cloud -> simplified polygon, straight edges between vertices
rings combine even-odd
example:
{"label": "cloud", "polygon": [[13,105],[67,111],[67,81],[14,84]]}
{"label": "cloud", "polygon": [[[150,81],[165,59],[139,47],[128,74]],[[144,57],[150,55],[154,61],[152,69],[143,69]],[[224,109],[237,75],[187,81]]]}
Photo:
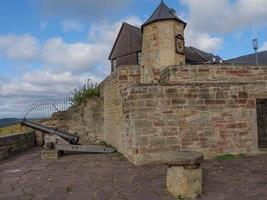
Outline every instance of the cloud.
{"label": "cloud", "polygon": [[77,32],[85,30],[84,29],[84,25],[80,22],[76,20],[65,19],[61,24],[62,27],[65,32],[69,32],[73,31]]}
{"label": "cloud", "polygon": [[25,35],[4,35],[0,36],[0,56],[2,53],[2,55],[12,59],[21,60],[31,60],[37,57],[38,53],[38,40],[32,36],[27,34],[23,34]]}
{"label": "cloud", "polygon": [[[25,107],[34,101],[39,99],[70,95],[72,90],[82,85],[89,79],[99,83],[110,73],[110,64],[108,60],[108,56],[111,50],[114,41],[116,37],[122,22],[124,21],[138,26],[142,21],[138,18],[132,16],[112,23],[103,23],[93,24],[89,32],[88,41],[71,43],[64,41],[61,37],[51,38],[49,40],[41,42],[38,39],[31,36],[36,43],[37,48],[40,55],[35,54],[36,58],[41,66],[43,66],[40,70],[30,71],[15,79],[4,81],[0,86],[0,101],[2,105],[0,105],[0,117],[12,117],[17,116],[22,113]],[[22,38],[18,34],[15,38]]]}
{"label": "cloud", "polygon": [[103,18],[107,18],[111,16],[118,11],[123,12],[125,7],[129,6],[132,1],[133,0],[41,0],[41,5],[44,13],[48,15],[53,15],[67,17],[81,18],[85,18],[88,21],[98,21]]}
{"label": "cloud", "polygon": [[[122,19],[113,23],[102,23],[92,24],[87,41],[83,42],[76,42],[70,43],[65,41],[60,37],[51,38],[45,41],[41,42],[36,38],[28,34],[22,35],[7,35],[0,36],[0,49],[3,54],[13,60],[34,59],[51,71],[58,73],[60,72],[69,71],[75,74],[79,74],[87,72],[91,72],[95,71],[95,75],[99,74],[102,78],[109,73],[109,64],[108,57],[116,37],[123,21],[138,26],[142,23],[140,19],[133,16],[131,16],[124,19]],[[74,29],[76,21],[71,21],[70,25],[65,22],[65,26],[71,25],[65,28],[69,30],[72,28]]]}
{"label": "cloud", "polygon": [[93,23],[89,32],[89,40],[93,42],[94,43],[107,43],[112,46],[110,46],[111,49],[114,42],[121,26],[122,26],[122,23],[125,22],[135,26],[140,27],[142,23],[142,22],[140,19],[140,18],[134,16],[130,16],[126,18],[118,21],[114,23],[104,23],[98,24],[100,23],[94,24]]}
{"label": "cloud", "polygon": [[259,51],[267,51],[267,42],[265,42],[259,49]]}
{"label": "cloud", "polygon": [[213,37],[206,33],[195,31],[189,27],[188,27],[185,32],[185,38],[187,47],[188,46],[193,46],[200,49],[210,53],[216,52],[218,50],[222,47],[224,41],[223,38],[219,37]]}
{"label": "cloud", "polygon": [[76,73],[80,73],[88,71],[93,68],[97,65],[102,63],[106,63],[107,58],[105,56],[109,50],[109,46],[102,44],[95,44],[78,42],[76,43],[67,43],[62,40],[62,38],[52,38],[47,41],[44,46],[42,55],[43,59],[43,62],[55,71],[63,71],[67,70]]}
{"label": "cloud", "polygon": [[14,79],[9,82],[0,85],[0,103],[1,101],[0,110],[0,117],[21,117],[25,108],[35,101],[38,100],[45,99],[62,98],[68,96],[70,96],[73,89],[78,87],[84,84],[88,78],[87,76],[75,75],[70,72],[54,73],[44,70],[39,70],[24,74],[21,79]]}
{"label": "cloud", "polygon": [[55,71],[64,71],[68,70],[76,74],[81,73],[93,71],[95,75],[99,75],[103,78],[109,73],[110,69],[110,65],[108,60],[108,56],[111,50],[116,37],[121,26],[123,21],[130,23],[137,26],[140,26],[142,22],[139,18],[132,16],[113,23],[104,23],[92,24],[90,31],[89,30],[88,42],[83,42],[69,43],[65,42],[62,38],[52,38],[45,42],[42,52],[42,57],[44,63]]}
{"label": "cloud", "polygon": [[30,96],[30,97],[34,96],[38,96],[63,95],[70,94],[70,92],[73,88],[77,87],[85,82],[86,78],[81,76],[76,76],[69,72],[64,72],[56,74],[48,71],[42,70],[38,70],[40,71],[35,71],[24,74],[21,79],[14,79],[7,83],[0,86],[0,97],[18,97],[16,96],[25,97]]}
{"label": "cloud", "polygon": [[0,110],[0,117],[21,117],[25,108],[33,102],[40,99],[49,98],[58,98],[72,95],[71,94],[71,91],[79,86],[84,84],[87,79],[87,76],[80,76],[74,75],[70,72],[65,72],[56,74],[48,71],[42,70],[38,70],[40,71],[35,71],[24,74],[21,79],[14,79],[1,85],[0,86],[0,103],[1,101]]}
{"label": "cloud", "polygon": [[1,74],[0,77],[0,84],[4,83],[8,81],[8,78],[5,76]]}
{"label": "cloud", "polygon": [[215,0],[202,0],[201,3],[197,0],[184,0],[181,1],[189,7],[189,22],[192,26],[196,30],[207,33],[226,33],[236,31],[247,27],[258,26],[265,24],[267,24],[266,17],[267,19],[267,1],[265,0]]}
{"label": "cloud", "polygon": [[[189,10],[187,14],[187,19],[188,25],[186,29],[186,34],[185,34],[187,45],[195,46],[196,47],[209,52],[213,52],[216,51],[222,47],[224,42],[223,35],[234,32],[238,31],[239,36],[245,28],[253,28],[262,26],[267,25],[267,0],[215,0],[202,0],[201,3],[197,0],[182,0],[182,4],[183,3],[188,6]],[[215,36],[219,34],[219,37]]]}

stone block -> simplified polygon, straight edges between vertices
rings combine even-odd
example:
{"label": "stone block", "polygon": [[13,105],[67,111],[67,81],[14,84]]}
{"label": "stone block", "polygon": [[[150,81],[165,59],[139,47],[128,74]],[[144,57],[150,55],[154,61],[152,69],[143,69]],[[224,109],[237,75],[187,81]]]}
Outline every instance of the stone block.
{"label": "stone block", "polygon": [[34,132],[28,132],[24,133],[23,133],[5,136],[4,137],[0,137],[0,160],[1,160],[5,159],[31,148],[34,144]]}
{"label": "stone block", "polygon": [[135,122],[135,126],[138,127],[151,127],[152,126],[152,122],[147,120],[138,120]]}
{"label": "stone block", "polygon": [[151,100],[146,100],[146,106],[149,107],[156,107],[157,105],[157,101]]}
{"label": "stone block", "polygon": [[128,76],[126,75],[121,75],[120,77],[119,75],[119,80],[128,80]]}
{"label": "stone block", "polygon": [[195,198],[200,195],[201,195],[202,191],[202,170],[201,168],[193,169],[185,169],[184,167],[180,166],[175,166],[168,168],[167,175],[167,180],[166,184],[168,192],[170,192],[174,198]]}
{"label": "stone block", "polygon": [[239,98],[242,99],[247,99],[249,97],[248,93],[243,91],[244,92],[239,92]]}
{"label": "stone block", "polygon": [[41,160],[54,160],[58,159],[58,158],[60,155],[58,150],[42,150],[41,155]]}
{"label": "stone block", "polygon": [[145,146],[149,145],[149,137],[142,136],[144,137],[137,137],[136,140],[136,145],[139,146]]}
{"label": "stone block", "polygon": [[43,133],[39,131],[35,131],[35,141],[37,146],[42,146],[44,143],[44,133]]}

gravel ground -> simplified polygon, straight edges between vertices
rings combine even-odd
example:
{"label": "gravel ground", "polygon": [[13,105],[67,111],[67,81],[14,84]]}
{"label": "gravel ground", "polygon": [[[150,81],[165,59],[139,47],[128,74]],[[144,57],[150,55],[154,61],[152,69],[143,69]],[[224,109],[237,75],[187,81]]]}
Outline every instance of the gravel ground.
{"label": "gravel ground", "polygon": [[[40,161],[40,148],[34,148],[28,152],[24,153],[5,161],[0,162],[0,199],[7,200],[12,199],[27,200],[25,199],[74,200],[175,200],[165,190],[165,178],[167,167],[163,165],[155,166],[145,166],[137,167],[128,162],[125,158],[118,154],[108,155],[91,155],[87,154],[79,155],[70,155],[62,157],[56,161]],[[231,160],[208,160],[203,164],[204,176],[204,191],[202,197],[198,198],[200,200],[267,200],[267,153],[262,155],[242,157]]]}

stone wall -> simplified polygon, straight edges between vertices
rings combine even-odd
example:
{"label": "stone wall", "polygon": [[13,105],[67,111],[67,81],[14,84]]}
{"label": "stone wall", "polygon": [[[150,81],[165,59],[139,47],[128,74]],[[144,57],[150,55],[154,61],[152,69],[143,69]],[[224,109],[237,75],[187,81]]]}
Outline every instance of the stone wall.
{"label": "stone wall", "polygon": [[166,68],[160,75],[161,79],[158,84],[141,84],[141,66],[122,66],[117,69],[100,84],[101,90],[101,97],[89,101],[80,107],[71,109],[62,115],[57,113],[57,128],[67,127],[67,131],[80,133],[82,143],[96,143],[100,141],[105,141],[116,148],[135,164],[143,164],[162,161],[163,151],[192,150],[204,153],[206,158],[228,153],[247,153],[258,152],[258,141],[256,113],[256,99],[267,99],[267,67],[257,66],[246,67],[219,65],[200,65],[198,66],[174,66]]}
{"label": "stone wall", "polygon": [[101,83],[102,91],[104,99],[104,140],[116,148],[121,152],[127,154],[129,146],[127,146],[125,142],[129,139],[128,135],[125,135],[124,126],[124,121],[122,109],[122,102],[121,91],[129,85],[135,83],[139,83],[141,75],[140,66],[136,66],[121,66],[108,77]]}
{"label": "stone wall", "polygon": [[136,164],[161,160],[160,153],[165,151],[184,150],[194,150],[204,153],[206,157],[212,157],[220,154],[231,153],[245,153],[258,151],[257,138],[256,106],[255,97],[255,90],[260,92],[267,89],[265,83],[260,83],[256,84],[252,83],[240,83],[224,84],[218,83],[166,85],[141,85],[132,87],[125,90],[124,95],[125,101],[124,106],[126,111],[124,115],[128,120],[126,135],[132,135],[132,143],[128,144],[135,153],[133,160]]}
{"label": "stone wall", "polygon": [[78,134],[80,138],[79,143],[82,144],[95,144],[103,141],[104,125],[104,114],[103,97],[95,97],[95,98],[87,100],[87,102],[78,107],[73,107],[68,110],[64,112],[59,112],[54,114],[52,118],[48,121],[44,122],[43,124],[48,126],[57,128],[74,134]]}
{"label": "stone wall", "polygon": [[223,65],[186,65],[184,66],[171,66],[167,68],[161,72],[161,82],[169,82],[173,83],[178,82],[199,82],[230,81],[256,81],[267,80],[267,66],[245,66]]}
{"label": "stone wall", "polygon": [[8,136],[0,137],[0,160],[2,160],[10,157],[18,153],[22,152],[31,148],[34,144],[35,140],[34,136],[34,132],[29,132],[25,133],[22,133]]}
{"label": "stone wall", "polygon": [[[131,161],[137,164],[143,164],[161,160],[161,156],[163,151],[186,150],[192,150],[204,153],[206,157],[213,157],[221,154],[230,153],[245,153],[258,152],[258,143],[256,113],[256,99],[263,99],[267,98],[267,85],[265,80],[266,67],[245,67],[223,66],[220,65],[216,66],[193,66],[175,67],[167,68],[175,74],[166,75],[166,71],[160,84],[138,84],[130,86],[123,91],[123,113],[125,133],[123,134],[130,137],[127,144],[130,148],[131,154],[127,156]],[[184,75],[178,71],[184,71]]]}

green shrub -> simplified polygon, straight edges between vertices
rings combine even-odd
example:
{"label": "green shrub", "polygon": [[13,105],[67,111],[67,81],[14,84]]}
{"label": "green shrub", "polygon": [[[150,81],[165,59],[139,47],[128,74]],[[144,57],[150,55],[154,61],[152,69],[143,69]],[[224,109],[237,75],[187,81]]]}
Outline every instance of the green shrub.
{"label": "green shrub", "polygon": [[73,97],[71,99],[71,104],[74,106],[79,106],[83,103],[84,103],[89,99],[100,96],[100,89],[98,84],[96,82],[95,84],[89,79],[84,85],[76,89],[72,92]]}

